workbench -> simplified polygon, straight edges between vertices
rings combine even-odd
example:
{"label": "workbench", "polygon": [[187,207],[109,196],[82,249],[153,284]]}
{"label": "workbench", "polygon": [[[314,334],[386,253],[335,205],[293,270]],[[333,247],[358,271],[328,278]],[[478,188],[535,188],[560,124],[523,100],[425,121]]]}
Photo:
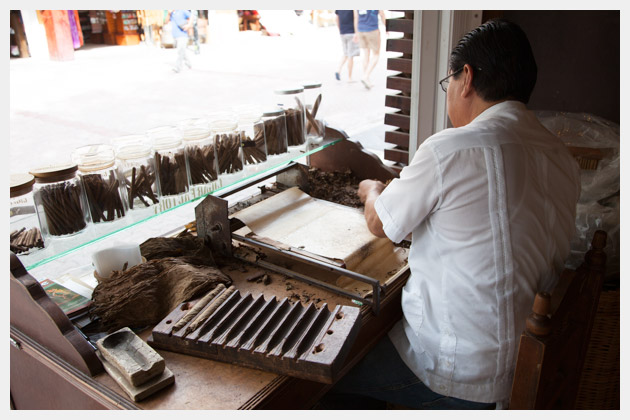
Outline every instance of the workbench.
{"label": "workbench", "polygon": [[[138,402],[133,402],[101,367],[89,342],[82,337],[59,308],[51,307],[39,293],[37,281],[24,268],[16,257],[11,258],[11,318],[10,379],[12,408],[21,409],[310,409],[332,385],[163,350],[157,350],[175,376],[176,383]],[[400,294],[409,272],[407,268],[388,284],[387,292],[381,295],[377,312],[370,306],[320,287],[280,276],[274,277],[267,284],[246,281],[244,275],[237,271],[227,272],[239,291],[275,296],[279,299],[298,295],[307,300],[312,297],[332,307],[343,305],[360,307],[360,329],[339,373],[339,378],[364,356],[401,316]],[[306,158],[308,165],[327,171],[342,171],[350,169],[359,179],[371,178],[386,181],[396,176],[395,172],[384,166],[377,157],[363,150],[360,144],[348,139],[344,132],[328,127],[324,146]],[[274,176],[274,170],[249,180],[249,186],[255,189]],[[324,278],[328,274],[320,269],[304,266],[303,270],[313,277]],[[246,185],[235,185],[220,192],[225,197],[245,190]],[[138,334],[145,341],[150,338],[151,327]],[[117,235],[124,237],[124,231],[102,241],[113,241]],[[156,217],[158,220],[171,217],[167,212]],[[36,270],[40,276],[46,269],[44,264]]]}

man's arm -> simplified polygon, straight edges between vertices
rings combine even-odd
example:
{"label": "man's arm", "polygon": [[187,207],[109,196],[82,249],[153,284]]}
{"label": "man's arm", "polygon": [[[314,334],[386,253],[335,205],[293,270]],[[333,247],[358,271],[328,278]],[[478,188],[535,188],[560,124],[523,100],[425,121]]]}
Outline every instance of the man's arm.
{"label": "man's arm", "polygon": [[368,228],[373,235],[383,238],[387,237],[383,229],[383,225],[374,207],[375,202],[385,188],[385,184],[379,181],[371,180],[364,180],[359,184],[358,195],[362,203],[364,203],[364,213]]}
{"label": "man's arm", "polygon": [[193,27],[193,16],[191,12],[188,12],[187,15],[187,19],[185,24],[182,28],[182,30],[187,31]]}

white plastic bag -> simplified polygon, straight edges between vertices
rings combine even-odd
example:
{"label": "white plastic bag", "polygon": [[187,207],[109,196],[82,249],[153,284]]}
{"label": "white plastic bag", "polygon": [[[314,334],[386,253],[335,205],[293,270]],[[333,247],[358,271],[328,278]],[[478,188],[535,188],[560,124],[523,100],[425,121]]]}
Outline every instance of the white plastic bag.
{"label": "white plastic bag", "polygon": [[571,268],[576,268],[583,261],[584,255],[589,248],[594,232],[599,229],[606,231],[608,235],[605,251],[607,255],[607,275],[619,277],[620,211],[619,195],[620,191],[620,130],[618,125],[602,118],[584,113],[572,113],[545,111],[534,112],[542,124],[569,146],[601,149],[603,156],[595,170],[581,170],[581,193],[576,214],[576,228],[577,234],[571,244],[571,253],[566,265]]}

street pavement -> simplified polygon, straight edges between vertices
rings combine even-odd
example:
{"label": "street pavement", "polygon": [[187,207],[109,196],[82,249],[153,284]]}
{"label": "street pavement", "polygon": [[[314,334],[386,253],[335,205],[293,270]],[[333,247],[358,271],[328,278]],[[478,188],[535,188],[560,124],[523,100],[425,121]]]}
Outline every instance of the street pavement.
{"label": "street pavement", "polygon": [[81,145],[108,142],[114,137],[145,132],[149,129],[245,104],[269,105],[273,103],[273,90],[311,80],[322,81],[322,102],[318,114],[330,125],[343,130],[382,158],[385,107],[386,59],[393,54],[385,52],[385,34],[383,34],[380,60],[372,75],[373,89],[367,90],[360,81],[362,70],[360,57],[355,58],[354,75],[356,83],[348,83],[345,68],[340,81],[335,80],[334,74],[341,58],[341,47],[337,28],[333,26],[319,28],[303,20],[295,33],[278,36],[263,36],[258,32],[234,32],[201,45],[200,55],[189,51],[193,69],[184,68],[179,74],[172,71],[176,56],[176,49],[143,44],[132,46],[86,45],[76,51],[72,61],[58,62],[45,58],[11,59],[9,65],[10,136],[8,166],[10,173],[25,172],[44,165],[69,161],[73,150]]}

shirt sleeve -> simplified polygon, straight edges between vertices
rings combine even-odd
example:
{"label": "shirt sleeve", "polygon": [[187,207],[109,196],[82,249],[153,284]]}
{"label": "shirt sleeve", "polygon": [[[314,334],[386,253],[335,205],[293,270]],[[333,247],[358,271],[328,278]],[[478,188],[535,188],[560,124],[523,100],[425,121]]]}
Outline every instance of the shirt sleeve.
{"label": "shirt sleeve", "polygon": [[396,243],[401,241],[427,218],[426,217],[438,207],[441,195],[442,183],[438,162],[431,148],[424,144],[417,151],[411,164],[402,170],[398,179],[394,179],[385,189],[375,202],[375,209],[383,225],[383,229],[388,238]]}

